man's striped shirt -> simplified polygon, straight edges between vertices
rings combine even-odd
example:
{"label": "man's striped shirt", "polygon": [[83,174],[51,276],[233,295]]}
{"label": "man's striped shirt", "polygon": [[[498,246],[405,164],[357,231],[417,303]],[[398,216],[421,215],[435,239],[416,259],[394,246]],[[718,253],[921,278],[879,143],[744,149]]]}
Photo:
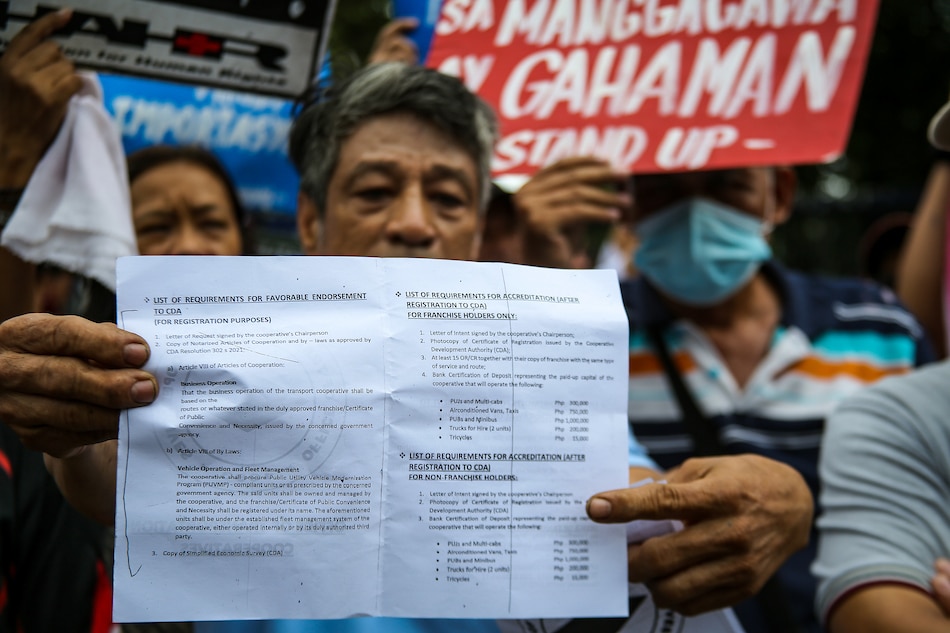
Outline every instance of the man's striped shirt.
{"label": "man's striped shirt", "polygon": [[[665,342],[699,408],[713,425],[728,453],[756,453],[794,466],[804,477],[816,498],[818,489],[817,460],[825,418],[844,398],[885,376],[904,373],[935,358],[916,320],[901,306],[891,292],[869,282],[809,276],[786,270],[771,261],[762,270],[778,291],[783,304],[783,313],[767,355],[744,387],[740,389],[709,339],[693,323],[675,320],[655,292],[642,278],[622,285],[631,328],[629,359],[630,383],[628,413],[633,434],[662,469],[675,467],[693,455],[693,442],[681,418],[679,406],[645,332],[648,326],[661,326]],[[782,570],[786,586],[797,595],[795,601],[810,604],[815,585],[807,569],[814,555],[813,543],[807,551],[796,554]]]}

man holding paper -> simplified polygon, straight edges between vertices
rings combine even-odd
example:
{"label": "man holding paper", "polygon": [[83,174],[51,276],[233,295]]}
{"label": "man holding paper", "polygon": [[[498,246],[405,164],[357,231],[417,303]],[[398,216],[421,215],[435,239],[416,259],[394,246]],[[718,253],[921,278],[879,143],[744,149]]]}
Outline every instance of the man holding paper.
{"label": "man holding paper", "polygon": [[[487,155],[474,148],[490,145],[493,133],[490,115],[467,92],[453,93],[469,106],[438,105],[450,117],[463,110],[472,117],[462,122],[470,131],[458,139],[416,112],[409,103],[391,103],[373,112],[373,97],[359,95],[369,109],[342,126],[345,86],[338,100],[321,103],[310,117],[333,121],[336,139],[303,138],[294,143],[304,174],[298,225],[306,251],[312,254],[411,256],[473,259],[478,247],[481,208],[488,192]],[[72,317],[29,315],[0,324],[0,415],[30,447],[48,452],[48,463],[65,493],[86,511],[109,523],[114,515],[115,439],[120,409],[147,406],[157,397],[158,379],[139,369],[150,353],[143,338],[109,324],[96,324]],[[597,521],[619,522],[642,518],[691,520],[693,529],[660,559],[636,556],[637,573],[650,577],[650,566],[680,568],[675,584],[662,587],[669,601],[689,613],[725,606],[756,591],[774,568],[806,540],[812,500],[799,476],[785,466],[764,458],[730,457],[691,463],[668,476],[670,484],[598,494],[588,507]],[[363,71],[348,85],[351,91],[373,79],[387,79],[388,90],[395,86],[457,83],[430,70],[384,65]],[[632,461],[634,479],[657,475],[641,452]],[[717,589],[723,573],[736,578],[727,591]],[[313,124],[305,114],[297,133]]]}

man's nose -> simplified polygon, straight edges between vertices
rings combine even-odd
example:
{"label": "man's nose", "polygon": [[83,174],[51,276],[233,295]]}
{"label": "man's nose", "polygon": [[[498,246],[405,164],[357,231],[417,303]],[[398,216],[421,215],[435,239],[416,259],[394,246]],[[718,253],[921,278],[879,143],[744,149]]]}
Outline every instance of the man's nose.
{"label": "man's nose", "polygon": [[434,212],[420,187],[409,187],[402,191],[394,203],[386,228],[387,238],[392,242],[415,247],[424,247],[430,245],[435,239],[437,234],[434,222]]}

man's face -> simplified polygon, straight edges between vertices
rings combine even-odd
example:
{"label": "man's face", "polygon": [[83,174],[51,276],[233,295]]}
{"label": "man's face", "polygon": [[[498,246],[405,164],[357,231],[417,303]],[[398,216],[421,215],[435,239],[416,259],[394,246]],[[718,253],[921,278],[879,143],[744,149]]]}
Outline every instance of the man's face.
{"label": "man's face", "polygon": [[[438,128],[411,114],[393,113],[375,117],[362,124],[342,145],[338,161],[329,183],[325,210],[298,208],[301,241],[308,254],[396,257],[419,257],[473,260],[477,258],[481,229],[477,167],[468,152]],[[306,215],[316,213],[309,221]]]}
{"label": "man's face", "polygon": [[667,174],[633,176],[634,200],[635,198],[633,221],[639,222],[684,199],[695,197],[703,197],[731,207],[741,212],[778,224],[787,218],[794,184],[794,173],[785,167],[772,169],[761,167]]}

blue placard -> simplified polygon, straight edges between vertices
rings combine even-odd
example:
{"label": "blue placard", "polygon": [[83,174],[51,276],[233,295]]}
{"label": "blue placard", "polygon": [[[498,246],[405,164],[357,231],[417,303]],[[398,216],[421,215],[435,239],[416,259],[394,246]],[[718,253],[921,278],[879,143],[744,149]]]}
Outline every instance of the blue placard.
{"label": "blue placard", "polygon": [[100,78],[103,88],[106,109],[113,117],[121,133],[126,153],[157,144],[199,145],[213,151],[232,175],[244,204],[251,210],[294,214],[299,180],[287,154],[287,140],[292,121],[292,102],[284,99],[203,87],[190,86],[134,77],[101,74]]}
{"label": "blue placard", "polygon": [[409,35],[416,45],[420,64],[424,65],[440,15],[443,0],[392,0],[392,15],[397,18],[406,17],[415,17],[418,21],[418,25]]}

